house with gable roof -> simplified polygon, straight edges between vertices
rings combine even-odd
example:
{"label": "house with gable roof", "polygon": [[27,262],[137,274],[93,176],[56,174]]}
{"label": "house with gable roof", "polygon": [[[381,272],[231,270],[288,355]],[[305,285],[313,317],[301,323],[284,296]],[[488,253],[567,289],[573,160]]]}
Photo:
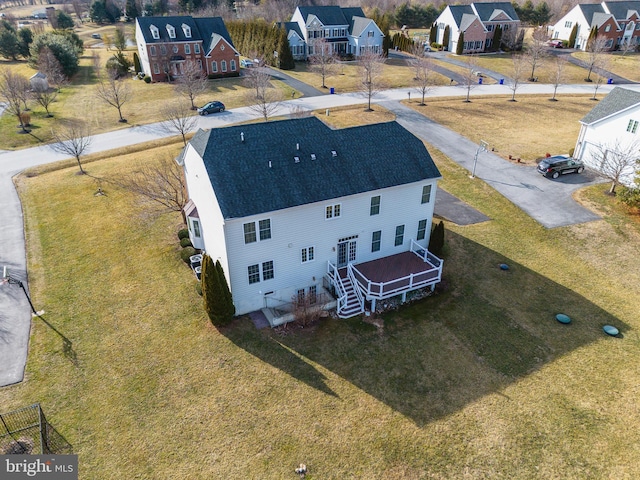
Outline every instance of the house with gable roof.
{"label": "house with gable roof", "polygon": [[[605,97],[588,113],[580,121],[581,127],[574,151],[574,157],[583,161],[585,165],[596,171],[603,171],[603,153],[605,156],[608,150],[618,149],[625,154],[629,149],[637,149],[637,158],[640,158],[640,92],[618,87],[616,87]],[[637,167],[629,165],[623,169],[623,174],[620,179],[621,183],[628,186],[635,186],[635,180],[638,176]]]}
{"label": "house with gable roof", "polygon": [[169,16],[165,17],[136,17],[136,38],[141,66],[144,72],[154,82],[167,80],[167,74],[176,79],[184,74],[185,62],[193,62],[202,70],[203,74],[213,78],[238,76],[240,71],[239,54],[233,44],[222,17],[212,17],[194,18],[190,16]]}
{"label": "house with gable roof", "polygon": [[222,264],[238,315],[263,310],[273,326],[287,321],[286,311],[293,298],[306,298],[325,307],[336,306],[339,317],[346,318],[376,307],[376,302],[399,295],[404,301],[408,292],[427,287],[433,288],[441,279],[443,261],[428,251],[439,172],[422,141],[395,122],[333,130],[315,117],[227,127],[197,132],[177,160],[184,168],[189,201],[185,209],[192,244]]}
{"label": "house with gable roof", "polygon": [[578,4],[559,20],[553,27],[551,38],[568,41],[574,28],[576,29],[576,42],[568,47],[585,50],[592,28],[597,27],[598,35],[607,39],[606,47],[611,51],[623,45],[636,46],[640,44],[640,1],[622,1],[610,2],[604,1],[599,4]]}
{"label": "house with gable roof", "polygon": [[381,54],[384,34],[372,19],[367,18],[360,7],[342,8],[338,6],[298,6],[295,11],[290,22],[280,24],[286,29],[292,54],[296,60],[305,60],[315,53],[314,44],[322,38],[330,44],[333,52],[339,55],[352,55],[357,57],[368,50]]}
{"label": "house with gable roof", "polygon": [[463,53],[476,53],[485,51],[493,47],[493,36],[497,26],[501,27],[503,34],[510,29],[519,29],[520,21],[511,3],[507,2],[475,2],[468,5],[448,5],[434,22],[437,27],[436,43],[444,44],[445,30],[448,26],[450,32],[448,44],[443,47],[450,51],[457,51],[457,46],[461,33],[464,33],[464,40]]}

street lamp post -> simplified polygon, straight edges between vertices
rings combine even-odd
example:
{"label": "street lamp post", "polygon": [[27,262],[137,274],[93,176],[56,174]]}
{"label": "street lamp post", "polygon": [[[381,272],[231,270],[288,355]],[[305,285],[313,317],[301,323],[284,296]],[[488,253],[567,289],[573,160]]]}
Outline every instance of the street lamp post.
{"label": "street lamp post", "polygon": [[479,153],[487,150],[488,143],[485,141],[481,140],[480,144],[477,149],[475,153],[473,166],[472,171],[470,178],[475,178],[475,174],[477,163]]}

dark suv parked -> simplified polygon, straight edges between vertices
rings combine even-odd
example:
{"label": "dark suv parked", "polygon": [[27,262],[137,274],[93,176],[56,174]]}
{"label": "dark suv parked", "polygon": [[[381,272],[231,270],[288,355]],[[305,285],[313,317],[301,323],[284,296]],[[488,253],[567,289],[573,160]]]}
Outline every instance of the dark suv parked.
{"label": "dark suv parked", "polygon": [[582,173],[584,170],[584,166],[582,162],[566,155],[560,155],[556,156],[548,157],[539,162],[537,169],[538,172],[549,178],[555,179],[562,175],[572,173]]}

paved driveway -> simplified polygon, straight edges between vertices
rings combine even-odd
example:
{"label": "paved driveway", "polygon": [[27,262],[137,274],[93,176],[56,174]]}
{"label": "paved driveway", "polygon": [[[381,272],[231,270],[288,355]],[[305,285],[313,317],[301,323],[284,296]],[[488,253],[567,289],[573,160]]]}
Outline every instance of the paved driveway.
{"label": "paved driveway", "polygon": [[[475,175],[486,182],[536,220],[547,228],[551,228],[592,221],[600,218],[592,212],[576,203],[571,194],[578,189],[600,181],[598,177],[586,173],[579,175],[567,175],[555,180],[548,179],[537,173],[534,166],[525,166],[513,164],[490,152],[483,152],[479,155]],[[437,148],[467,170],[472,171],[474,158],[478,145],[447,128],[428,119],[410,108],[396,102],[385,102],[384,107],[396,113],[398,122],[417,136]]]}

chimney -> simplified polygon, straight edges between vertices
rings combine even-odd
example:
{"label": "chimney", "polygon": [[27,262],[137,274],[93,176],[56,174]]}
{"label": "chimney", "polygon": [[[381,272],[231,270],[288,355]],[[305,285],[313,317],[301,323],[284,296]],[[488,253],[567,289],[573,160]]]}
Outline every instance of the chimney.
{"label": "chimney", "polygon": [[244,142],[244,134],[242,131],[240,134],[241,142]]}

